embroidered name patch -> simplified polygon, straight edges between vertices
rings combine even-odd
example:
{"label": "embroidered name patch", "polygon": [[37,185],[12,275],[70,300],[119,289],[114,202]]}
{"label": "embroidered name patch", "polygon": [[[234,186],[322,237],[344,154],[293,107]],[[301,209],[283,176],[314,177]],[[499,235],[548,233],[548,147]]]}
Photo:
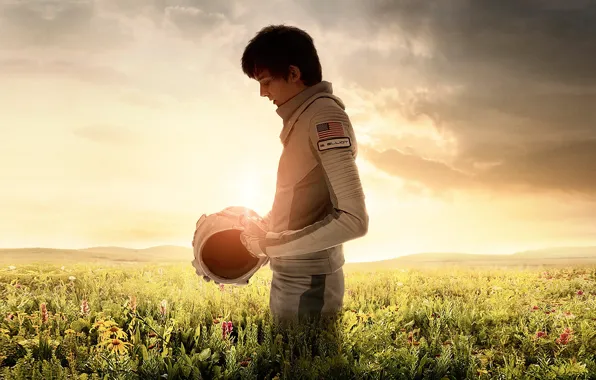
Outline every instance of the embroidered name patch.
{"label": "embroidered name patch", "polygon": [[335,148],[342,148],[349,147],[351,146],[351,142],[349,137],[343,137],[339,138],[333,138],[325,140],[320,140],[318,143],[318,147],[319,151],[322,151]]}

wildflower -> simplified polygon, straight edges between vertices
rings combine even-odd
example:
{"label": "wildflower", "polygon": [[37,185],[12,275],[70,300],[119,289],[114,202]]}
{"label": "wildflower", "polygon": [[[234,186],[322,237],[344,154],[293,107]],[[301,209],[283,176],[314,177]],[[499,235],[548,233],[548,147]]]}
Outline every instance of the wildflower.
{"label": "wildflower", "polygon": [[126,339],[127,335],[120,327],[116,326],[111,326],[110,328],[106,329],[103,333],[104,338],[109,339],[111,338]]}
{"label": "wildflower", "polygon": [[221,292],[222,291],[223,293],[224,289],[224,284],[219,284],[219,288]]}
{"label": "wildflower", "polygon": [[101,321],[96,321],[92,327],[94,329],[103,329],[105,322],[106,321],[99,320]]}
{"label": "wildflower", "polygon": [[72,281],[76,280],[76,277],[71,275],[71,276],[68,277],[69,280]]}
{"label": "wildflower", "polygon": [[227,321],[229,322],[223,322],[222,325],[222,335],[223,339],[225,339],[227,335],[231,333],[233,329],[233,326],[232,321]]}
{"label": "wildflower", "polygon": [[557,338],[556,342],[559,344],[564,344],[562,345],[568,344],[572,334],[572,330],[570,328],[566,328],[563,333],[561,333],[559,338]]}
{"label": "wildflower", "polygon": [[40,305],[40,309],[41,315],[42,323],[47,323],[48,319],[48,313],[47,308],[45,303],[41,303]]}
{"label": "wildflower", "polygon": [[420,344],[420,342],[416,340],[416,338],[414,336],[414,331],[413,333],[412,331],[408,333],[408,337],[407,340],[409,344],[416,345],[416,346]]}
{"label": "wildflower", "polygon": [[131,296],[133,295],[129,296],[129,306],[131,310],[133,313],[136,312],[137,302],[136,296]]}
{"label": "wildflower", "polygon": [[533,306],[532,308],[533,312],[534,310],[538,310],[540,308],[537,306]]}
{"label": "wildflower", "polygon": [[5,319],[8,321],[12,321],[14,319],[14,315],[11,313],[9,313]]}
{"label": "wildflower", "polygon": [[542,338],[547,336],[547,333],[542,331],[538,331],[536,334],[536,338]]}
{"label": "wildflower", "polygon": [[160,308],[160,312],[162,317],[164,317],[166,316],[167,308],[167,302],[165,299],[161,301]]}
{"label": "wildflower", "polygon": [[65,266],[61,266],[60,270],[61,269],[63,272],[65,270]]}
{"label": "wildflower", "polygon": [[582,295],[585,293],[581,290],[578,290],[577,293],[577,295],[581,296]]}
{"label": "wildflower", "polygon": [[83,316],[87,316],[90,312],[90,308],[88,303],[87,300],[83,299],[81,303],[81,306],[80,311]]}
{"label": "wildflower", "polygon": [[12,266],[12,265],[7,268],[10,270],[15,270],[16,268],[16,266]]}
{"label": "wildflower", "polygon": [[126,354],[127,352],[127,347],[133,345],[130,343],[128,343],[116,338],[112,339],[110,339],[103,342],[100,344],[107,346],[107,349],[118,354]]}
{"label": "wildflower", "polygon": [[102,332],[111,327],[118,325],[113,321],[109,320],[103,321],[105,320],[102,320],[95,322],[92,328],[93,329],[98,329],[99,332]]}
{"label": "wildflower", "polygon": [[567,311],[566,311],[564,314],[566,318],[570,318],[572,319],[577,317],[571,312]]}

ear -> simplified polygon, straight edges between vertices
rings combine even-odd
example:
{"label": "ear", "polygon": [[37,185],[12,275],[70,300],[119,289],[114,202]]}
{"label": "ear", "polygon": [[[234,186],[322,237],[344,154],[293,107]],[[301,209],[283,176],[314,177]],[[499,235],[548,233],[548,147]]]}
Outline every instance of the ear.
{"label": "ear", "polygon": [[290,82],[297,82],[301,79],[301,75],[300,70],[297,66],[291,65],[290,64],[289,71],[289,78]]}

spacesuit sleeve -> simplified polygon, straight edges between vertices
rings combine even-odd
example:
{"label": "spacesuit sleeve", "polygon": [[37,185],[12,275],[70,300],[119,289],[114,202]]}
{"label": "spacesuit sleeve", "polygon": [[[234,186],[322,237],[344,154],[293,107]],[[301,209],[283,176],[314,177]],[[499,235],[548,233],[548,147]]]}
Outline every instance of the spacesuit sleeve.
{"label": "spacesuit sleeve", "polygon": [[262,218],[264,223],[268,226],[269,226],[270,222],[271,215],[271,211],[267,212]]}
{"label": "spacesuit sleeve", "polygon": [[347,114],[342,110],[335,107],[326,107],[317,112],[309,122],[309,143],[314,156],[323,170],[333,207],[333,211],[322,220],[298,230],[290,230],[277,233],[273,232],[268,232],[260,248],[270,257],[278,257],[300,255],[325,250],[365,235],[367,232],[369,219],[365,203],[365,197],[355,160],[357,153],[357,145],[354,133]]}

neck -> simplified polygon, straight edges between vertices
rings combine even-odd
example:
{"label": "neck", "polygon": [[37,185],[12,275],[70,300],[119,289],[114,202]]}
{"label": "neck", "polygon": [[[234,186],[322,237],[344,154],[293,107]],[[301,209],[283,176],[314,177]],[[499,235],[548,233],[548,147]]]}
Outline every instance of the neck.
{"label": "neck", "polygon": [[308,88],[309,87],[303,84],[299,84],[301,85],[295,85],[294,89],[291,94],[291,95],[286,102],[293,98],[297,95],[304,91],[304,90]]}

